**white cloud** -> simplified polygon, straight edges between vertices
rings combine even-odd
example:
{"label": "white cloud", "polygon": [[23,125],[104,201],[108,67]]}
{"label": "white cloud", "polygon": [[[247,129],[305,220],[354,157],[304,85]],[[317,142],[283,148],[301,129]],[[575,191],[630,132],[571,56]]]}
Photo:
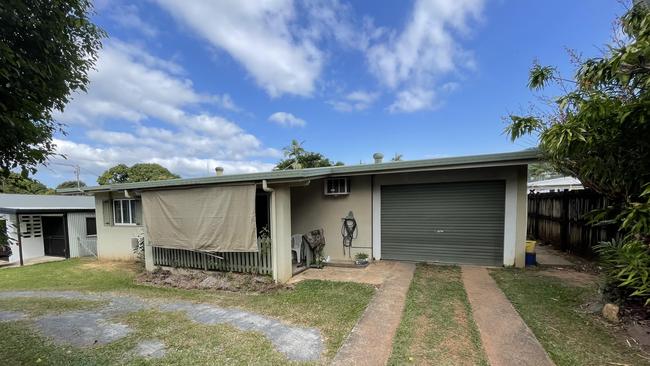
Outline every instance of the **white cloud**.
{"label": "white cloud", "polygon": [[84,140],[77,136],[56,140],[58,153],[67,155],[70,163],[79,164],[96,174],[117,163],[158,162],[184,176],[204,175],[207,167],[219,165],[226,167],[230,173],[270,169],[272,165],[255,160],[261,158],[279,158],[282,154],[275,149],[265,148],[258,138],[244,130],[234,122],[208,112],[195,112],[198,106],[202,109],[216,105],[222,108],[238,109],[228,94],[210,95],[197,92],[190,80],[184,77],[184,70],[173,63],[157,58],[134,46],[116,41],[107,42],[99,57],[97,70],[91,73],[88,93],[77,94],[57,119],[69,123],[79,123],[81,129],[87,128]]}
{"label": "white cloud", "polygon": [[328,102],[335,109],[342,112],[361,111],[366,109],[370,107],[376,100],[379,96],[379,93],[374,92],[370,92],[360,90],[353,92],[346,95],[343,100],[333,101]]}
{"label": "white cloud", "polygon": [[138,7],[132,4],[123,4],[125,5],[120,5],[110,8],[109,17],[116,23],[124,28],[137,30],[147,37],[155,37],[158,33],[157,28],[143,20],[139,13]]}
{"label": "white cloud", "polygon": [[[56,158],[52,159],[52,167],[60,171],[58,163],[71,164],[78,164],[81,168],[82,175],[87,184],[93,185],[98,175],[107,169],[119,163],[130,165],[141,162],[158,163],[183,177],[202,176],[208,176],[214,174],[214,168],[218,166],[224,167],[226,174],[249,173],[272,170],[274,164],[267,163],[255,160],[245,161],[204,157],[168,155],[155,151],[155,147],[148,146],[130,145],[99,147],[63,139],[55,139],[54,141],[57,146],[57,152],[66,155],[69,159]],[[47,173],[44,169],[40,174]]]}
{"label": "white cloud", "polygon": [[139,47],[116,40],[112,40],[106,43],[100,53],[96,69],[89,74],[90,86],[88,92],[75,94],[72,102],[67,105],[65,112],[57,118],[65,123],[94,124],[109,117],[134,122],[150,117],[171,121],[181,121],[185,116],[184,109],[204,103],[213,103],[224,109],[239,110],[228,94],[216,95],[201,94],[194,90],[192,81],[184,77],[185,71],[177,64],[151,55]]}
{"label": "white cloud", "polygon": [[[366,54],[370,69],[383,84],[392,89],[409,89],[400,93],[390,110],[412,111],[431,107],[436,82],[440,77],[463,69],[472,68],[474,63],[471,53],[463,49],[459,43],[458,37],[469,33],[471,22],[480,19],[485,0],[417,0],[406,26],[400,33],[389,32],[383,41],[370,45]],[[426,93],[423,89],[430,89]]]}
{"label": "white cloud", "polygon": [[269,116],[268,120],[270,121],[286,127],[303,127],[306,125],[306,121],[293,115],[293,114],[285,112],[276,112]]}
{"label": "white cloud", "polygon": [[398,112],[413,112],[426,109],[431,109],[434,107],[433,102],[434,102],[435,94],[433,91],[429,90],[414,88],[415,89],[405,90],[398,93],[396,99],[389,107],[389,111],[393,113]]}
{"label": "white cloud", "polygon": [[182,23],[190,28],[217,48],[224,50],[245,67],[259,85],[272,96],[278,96],[286,93],[306,96],[311,95],[314,90],[316,81],[321,71],[323,54],[309,38],[297,39],[291,32],[297,17],[291,0],[263,1],[194,1],[158,0],[158,3]]}

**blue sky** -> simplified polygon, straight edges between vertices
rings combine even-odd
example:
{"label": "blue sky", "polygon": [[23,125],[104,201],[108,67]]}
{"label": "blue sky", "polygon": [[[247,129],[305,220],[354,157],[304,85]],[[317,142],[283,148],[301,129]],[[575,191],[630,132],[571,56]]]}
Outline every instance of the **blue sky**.
{"label": "blue sky", "polygon": [[502,133],[508,113],[524,112],[537,97],[526,88],[527,73],[533,61],[554,65],[570,77],[572,70],[566,50],[567,46],[587,57],[597,55],[610,38],[613,20],[625,10],[614,0],[529,1],[513,0],[320,1],[294,2],[286,0],[256,1],[195,1],[157,0],[137,2],[97,0],[95,20],[108,34],[95,71],[91,72],[88,93],[79,93],[56,119],[66,124],[67,135],[56,136],[58,151],[68,159],[54,158],[47,167],[41,167],[36,177],[51,186],[74,177],[71,165],[79,164],[83,180],[94,186],[98,174],[116,163],[157,162],[184,177],[211,175],[215,166],[224,166],[226,174],[269,170],[281,156],[281,149],[294,138],[304,142],[304,147],[349,164],[371,161],[373,152],[382,152],[389,158],[399,152],[405,160],[519,150],[535,145],[533,138],[511,143]]}

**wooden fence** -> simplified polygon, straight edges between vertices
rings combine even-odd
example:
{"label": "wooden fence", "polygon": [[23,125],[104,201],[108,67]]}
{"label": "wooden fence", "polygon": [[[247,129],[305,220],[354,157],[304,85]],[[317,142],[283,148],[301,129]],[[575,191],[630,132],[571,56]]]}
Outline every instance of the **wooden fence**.
{"label": "wooden fence", "polygon": [[[242,272],[258,274],[272,274],[272,270],[271,251],[270,246],[261,249],[257,252],[247,252],[237,253],[233,252],[221,253],[212,253],[208,254],[204,253],[177,249],[169,249],[157,247],[153,247],[153,258],[155,266],[179,267],[204,270]],[[222,259],[216,258],[215,255],[224,258]]]}
{"label": "wooden fence", "polygon": [[616,237],[616,226],[594,226],[589,224],[584,215],[596,209],[607,207],[608,202],[604,197],[590,190],[575,190],[570,191],[543,193],[532,193],[528,195],[528,236],[546,243],[552,244],[555,248],[588,257],[595,256],[592,247],[600,242]]}

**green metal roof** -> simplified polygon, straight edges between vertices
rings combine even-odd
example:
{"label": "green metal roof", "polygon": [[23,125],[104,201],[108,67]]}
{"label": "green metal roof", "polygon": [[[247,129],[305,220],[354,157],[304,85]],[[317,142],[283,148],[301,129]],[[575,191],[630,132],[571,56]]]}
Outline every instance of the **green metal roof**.
{"label": "green metal roof", "polygon": [[[87,187],[82,187],[81,191],[89,193],[126,190],[142,190],[160,188],[189,186],[211,184],[218,184],[248,182],[258,182],[266,179],[269,183],[284,181],[295,181],[322,178],[330,176],[378,174],[407,171],[454,169],[465,167],[469,168],[478,167],[528,164],[539,159],[539,152],[535,148],[521,151],[505,153],[466,156],[406,161],[362,164],[356,165],[276,171],[195,178],[166,180],[130,183],[115,184]],[[79,189],[73,188],[56,190],[60,193],[78,193]]]}

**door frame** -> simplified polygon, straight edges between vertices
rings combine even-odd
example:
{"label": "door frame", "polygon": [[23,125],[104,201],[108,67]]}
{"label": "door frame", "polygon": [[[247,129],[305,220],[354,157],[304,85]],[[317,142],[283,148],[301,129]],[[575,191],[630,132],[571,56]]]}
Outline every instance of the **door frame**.
{"label": "door frame", "polygon": [[[43,217],[62,217],[63,232],[65,247],[65,255],[63,258],[70,259],[70,247],[68,231],[67,213],[54,213],[50,214],[41,214],[41,221]],[[43,237],[44,255],[45,253],[45,231],[43,231]]]}

